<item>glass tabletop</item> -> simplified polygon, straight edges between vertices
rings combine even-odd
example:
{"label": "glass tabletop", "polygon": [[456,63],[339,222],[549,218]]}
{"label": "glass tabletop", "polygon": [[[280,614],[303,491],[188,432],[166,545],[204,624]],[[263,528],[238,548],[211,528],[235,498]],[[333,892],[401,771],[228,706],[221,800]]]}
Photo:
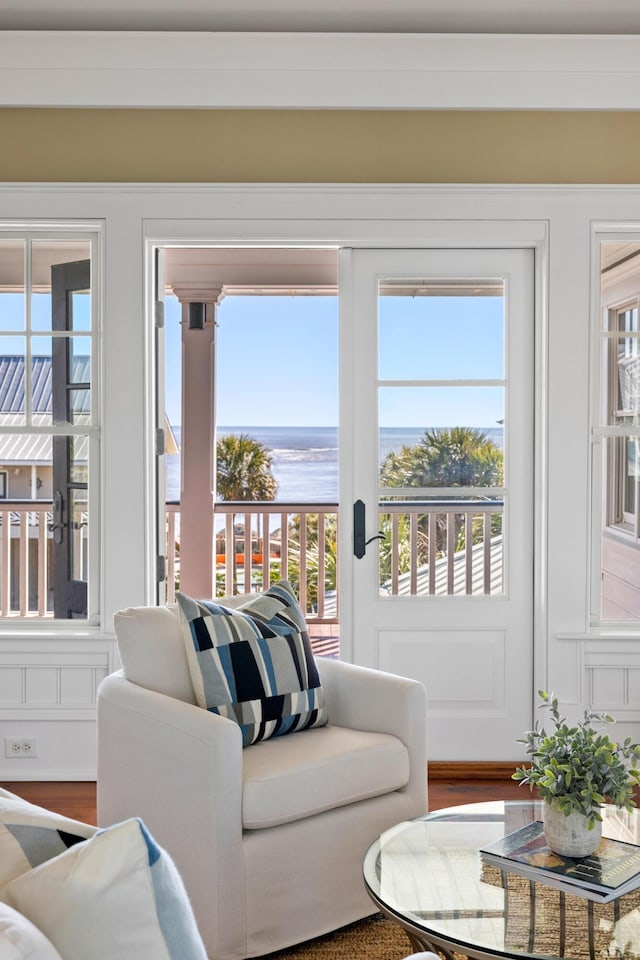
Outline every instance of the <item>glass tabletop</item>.
{"label": "glass tabletop", "polygon": [[[419,819],[398,824],[383,833],[368,849],[363,868],[365,883],[373,899],[384,912],[398,920],[420,946],[465,954],[474,957],[565,957],[580,960],[632,960],[640,955],[640,888],[605,905],[506,872],[481,862],[480,849],[542,816],[543,806],[539,801],[524,802],[503,801],[472,804],[442,809]],[[640,810],[629,813],[612,806],[604,808],[603,836],[640,844]]]}

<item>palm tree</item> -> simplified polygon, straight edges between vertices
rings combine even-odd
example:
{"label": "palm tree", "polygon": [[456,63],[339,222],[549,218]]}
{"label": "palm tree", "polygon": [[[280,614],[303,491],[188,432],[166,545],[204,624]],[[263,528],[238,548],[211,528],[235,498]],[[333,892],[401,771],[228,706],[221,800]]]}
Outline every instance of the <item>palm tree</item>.
{"label": "palm tree", "polygon": [[272,473],[272,456],[268,448],[262,443],[246,434],[221,436],[216,445],[216,490],[218,499],[226,501],[271,501],[275,499],[278,485]]}
{"label": "palm tree", "polygon": [[[262,443],[246,434],[224,436],[218,439],[216,445],[216,495],[219,500],[248,502],[271,501],[275,499],[278,485],[272,473],[272,458],[270,450]],[[236,553],[244,550],[251,554],[253,534],[251,530],[245,531],[244,522],[238,529],[234,526],[233,546],[227,545],[232,554],[233,566],[233,582],[232,593],[237,594],[237,580]],[[263,542],[265,551],[269,549],[269,530],[265,529]]]}
{"label": "palm tree", "polygon": [[482,430],[466,427],[454,427],[447,430],[427,430],[422,438],[413,447],[403,446],[399,453],[391,452],[386,456],[381,468],[381,483],[385,486],[422,487],[483,486],[501,486],[503,475],[503,453]]}
{"label": "palm tree", "polygon": [[[499,487],[503,484],[504,460],[502,451],[482,430],[466,427],[454,427],[447,430],[427,430],[422,438],[413,446],[403,446],[399,452],[390,452],[383,461],[380,472],[380,485],[388,487]],[[380,545],[380,568],[381,582],[391,573],[390,538],[391,515],[381,516],[380,527],[388,536]],[[429,548],[428,517],[425,513],[418,520],[417,541],[418,561],[426,564]],[[446,549],[446,513],[436,517],[436,550],[440,556]],[[402,568],[403,545],[408,543],[408,517],[402,514],[399,519],[399,536]],[[455,520],[455,536],[456,550],[465,546],[461,514]],[[502,517],[497,513],[491,520],[492,535],[501,532]],[[474,542],[483,535],[480,527],[472,533]]]}

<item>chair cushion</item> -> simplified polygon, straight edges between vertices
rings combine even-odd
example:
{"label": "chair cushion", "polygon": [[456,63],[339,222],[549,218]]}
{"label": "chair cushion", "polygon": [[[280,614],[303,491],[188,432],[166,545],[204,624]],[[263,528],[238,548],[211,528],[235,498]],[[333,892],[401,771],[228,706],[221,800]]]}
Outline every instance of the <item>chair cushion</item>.
{"label": "chair cushion", "polygon": [[140,820],[131,819],[97,832],[90,838],[17,878],[0,890],[0,898],[19,911],[44,933],[65,960],[208,960],[182,881],[170,857],[153,840]]}
{"label": "chair cushion", "polygon": [[202,707],[237,722],[242,730],[244,745],[328,723],[324,698],[303,615],[290,585],[282,580],[243,606],[233,609],[214,601],[195,600],[181,593],[177,597],[187,656],[197,703]]}
{"label": "chair cushion", "polygon": [[60,955],[47,938],[25,917],[8,905],[0,903],[0,960],[61,960]]}
{"label": "chair cushion", "polygon": [[396,737],[386,734],[354,730],[330,724],[322,728],[305,731],[294,737],[260,743],[243,751],[243,828],[248,829],[266,828],[311,816],[335,808],[391,792],[406,785],[409,777],[409,757],[405,745]]}
{"label": "chair cushion", "polygon": [[0,790],[0,886],[12,880],[94,834],[97,828],[68,818],[26,801],[4,790]]}

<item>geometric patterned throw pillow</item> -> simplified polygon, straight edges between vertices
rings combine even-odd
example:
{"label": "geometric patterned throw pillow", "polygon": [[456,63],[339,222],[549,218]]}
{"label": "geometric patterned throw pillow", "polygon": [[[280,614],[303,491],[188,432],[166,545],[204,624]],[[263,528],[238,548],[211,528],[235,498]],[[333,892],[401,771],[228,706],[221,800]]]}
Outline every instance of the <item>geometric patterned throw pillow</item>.
{"label": "geometric patterned throw pillow", "polygon": [[92,837],[16,878],[0,890],[0,897],[30,920],[49,940],[65,960],[208,960],[183,883],[171,858],[153,839],[140,819],[131,819],[96,832]]}
{"label": "geometric patterned throw pillow", "polygon": [[240,607],[230,609],[214,601],[195,600],[181,593],[176,595],[187,655],[197,703],[204,708],[234,721],[241,727],[244,746],[272,737],[326,724],[328,720],[322,689],[304,618],[290,583],[281,581]]}
{"label": "geometric patterned throw pillow", "polygon": [[96,827],[73,820],[30,803],[6,791],[0,790],[0,886],[63,852],[72,846],[92,836],[97,831]]}

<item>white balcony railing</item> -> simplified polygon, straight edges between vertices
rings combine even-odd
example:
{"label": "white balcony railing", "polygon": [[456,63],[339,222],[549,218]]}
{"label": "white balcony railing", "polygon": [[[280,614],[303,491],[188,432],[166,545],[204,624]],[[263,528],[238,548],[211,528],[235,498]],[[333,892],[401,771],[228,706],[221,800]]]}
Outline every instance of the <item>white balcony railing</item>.
{"label": "white balcony railing", "polygon": [[[216,596],[259,591],[281,577],[292,581],[309,622],[338,622],[338,593],[337,546],[339,512],[337,504],[215,503],[214,510],[216,521],[215,546]],[[423,502],[389,501],[379,505],[379,526],[386,536],[380,546],[379,591],[381,596],[434,595],[499,595],[502,591],[503,548],[502,543],[502,501],[452,500]],[[179,581],[179,503],[167,504],[168,601],[172,601]],[[245,548],[245,529],[251,532],[250,550]]]}

